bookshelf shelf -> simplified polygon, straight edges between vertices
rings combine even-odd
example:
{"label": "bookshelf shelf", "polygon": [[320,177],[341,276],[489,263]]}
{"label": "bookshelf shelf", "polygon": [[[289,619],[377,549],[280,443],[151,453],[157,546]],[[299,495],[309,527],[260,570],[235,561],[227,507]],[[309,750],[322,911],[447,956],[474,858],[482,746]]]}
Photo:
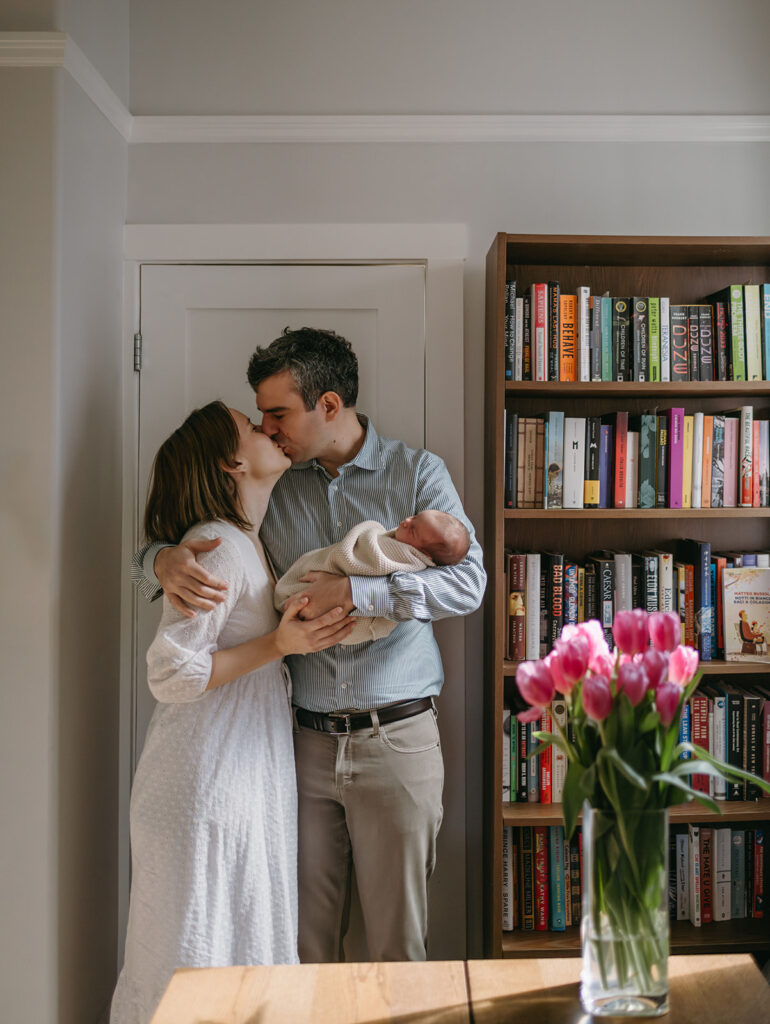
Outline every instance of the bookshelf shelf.
{"label": "bookshelf shelf", "polygon": [[[576,383],[505,382],[505,281],[516,280],[522,292],[537,281],[559,281],[564,295],[588,284],[592,294],[669,296],[672,303],[693,304],[735,281],[770,282],[770,238],[519,235],[500,233],[488,252],[486,275],[485,554],[488,583],[485,605],[484,904],[486,956],[556,956],[580,952],[577,927],[566,933],[502,933],[502,826],[561,822],[561,805],[502,804],[502,717],[504,708],[515,704],[515,662],[505,660],[507,594],[504,567],[505,548],[523,551],[562,551],[578,563],[599,549],[640,552],[690,537],[710,541],[713,550],[770,550],[770,508],[646,509],[504,509],[504,416],[506,409],[524,416],[537,416],[556,409],[568,416],[605,415],[624,408],[631,416],[656,408],[683,406],[687,412],[721,413],[751,404],[758,419],[770,418],[770,381],[671,383],[604,382]],[[679,921],[672,927],[672,948],[678,952],[770,950],[769,920],[747,919],[695,928]],[[721,817],[698,805],[681,805],[670,812],[673,823],[716,822],[724,824],[770,821],[770,799],[747,803],[724,802]],[[770,670],[770,664],[705,662],[704,673],[730,679],[738,688]]]}
{"label": "bookshelf shelf", "polygon": [[[762,799],[755,801],[747,801],[723,802],[723,814],[718,814],[696,802],[679,805],[669,809],[669,819],[671,824],[770,821],[770,800]],[[502,803],[502,822],[507,825],[558,825],[563,823],[561,804],[530,804]]]}
{"label": "bookshelf shelf", "polygon": [[629,519],[636,520],[659,519],[670,520],[673,516],[695,520],[726,519],[743,519],[770,518],[770,507],[762,508],[717,508],[695,509],[672,509],[668,508],[638,509],[601,508],[589,509],[503,509],[504,519],[566,519],[570,520],[605,519]]}
{"label": "bookshelf shelf", "polygon": [[[770,930],[766,921],[761,919],[742,919],[712,923],[696,928],[687,921],[670,921],[670,940],[671,952],[675,954],[694,954],[728,952],[732,953],[764,951],[770,950]],[[579,926],[572,926],[563,932],[523,931],[505,932],[502,936],[502,957],[539,957],[580,956]]]}

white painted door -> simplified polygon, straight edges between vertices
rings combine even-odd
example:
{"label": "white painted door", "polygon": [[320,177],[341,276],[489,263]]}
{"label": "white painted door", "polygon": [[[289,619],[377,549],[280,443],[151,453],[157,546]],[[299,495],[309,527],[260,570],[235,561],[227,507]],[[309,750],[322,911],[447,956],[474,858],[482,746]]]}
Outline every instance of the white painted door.
{"label": "white painted door", "polygon": [[[358,408],[369,415],[381,435],[397,437],[415,447],[425,447],[425,267],[418,264],[360,266],[300,265],[213,266],[145,265],[141,271],[141,326],[143,353],[140,392],[138,477],[140,523],[152,461],[159,446],[193,409],[217,398],[253,416],[256,399],[246,380],[247,361],[257,345],[267,345],[287,327],[313,326],[337,331],[350,341],[358,357],[360,384]],[[132,774],[139,756],[154,703],[146,684],[144,655],[154,635],[162,603],[139,600],[137,616],[138,673],[135,681]]]}

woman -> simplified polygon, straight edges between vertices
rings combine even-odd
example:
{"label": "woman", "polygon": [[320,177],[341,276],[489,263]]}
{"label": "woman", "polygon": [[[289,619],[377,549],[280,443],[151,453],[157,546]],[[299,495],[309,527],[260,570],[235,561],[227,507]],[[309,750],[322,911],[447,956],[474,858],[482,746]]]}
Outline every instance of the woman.
{"label": "woman", "polygon": [[220,545],[199,557],[203,566],[228,582],[224,602],[189,619],[165,601],[160,625],[147,656],[149,686],[158,703],[150,723],[131,796],[132,883],[125,961],[112,1003],[111,1024],[147,1024],[176,967],[297,962],[296,801],[289,683],[280,658],[324,649],[345,638],[354,624],[337,609],[309,623],[297,617],[306,600],[290,600],[280,621],[272,602],[273,583],[257,533],[273,487],[291,460],[243,414],[214,402],[192,413],[157,453],[145,516],[146,539],[221,538]]}

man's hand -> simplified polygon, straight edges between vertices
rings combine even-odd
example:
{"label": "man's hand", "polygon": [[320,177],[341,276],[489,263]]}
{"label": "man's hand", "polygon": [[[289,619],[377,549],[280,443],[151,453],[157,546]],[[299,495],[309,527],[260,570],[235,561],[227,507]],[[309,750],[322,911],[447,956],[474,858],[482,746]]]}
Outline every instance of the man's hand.
{"label": "man's hand", "polygon": [[225,600],[224,593],[227,589],[226,583],[207,572],[196,560],[196,555],[216,548],[221,542],[220,537],[209,540],[196,540],[186,541],[177,546],[161,548],[155,559],[154,569],[162,588],[172,607],[189,618],[194,618],[197,607],[208,611]]}
{"label": "man's hand", "polygon": [[319,571],[310,571],[299,581],[308,584],[297,596],[310,598],[307,604],[300,612],[300,617],[304,620],[314,619],[337,607],[341,607],[345,614],[350,613],[354,608],[350,583],[348,577]]}

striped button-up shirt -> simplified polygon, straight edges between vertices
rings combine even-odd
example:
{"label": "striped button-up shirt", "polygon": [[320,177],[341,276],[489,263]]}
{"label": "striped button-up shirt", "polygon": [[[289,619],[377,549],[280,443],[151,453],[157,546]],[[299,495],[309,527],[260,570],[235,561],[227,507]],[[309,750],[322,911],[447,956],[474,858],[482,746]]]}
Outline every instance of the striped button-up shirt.
{"label": "striped button-up shirt", "polygon": [[[457,517],[470,529],[471,547],[461,563],[380,577],[350,577],[354,613],[366,616],[386,616],[399,625],[384,639],[351,646],[338,646],[313,654],[287,657],[293,681],[294,703],[319,713],[347,709],[369,709],[396,701],[438,694],[444,678],[441,663],[430,620],[473,612],[481,603],[486,580],[480,548],[443,461],[433,454],[378,435],[370,422],[360,417],[366,429],[364,444],[353,459],[339,468],[338,476],[332,478],[316,460],[293,465],[275,485],[260,534],[279,576],[306,551],[336,543],[355,525],[366,520],[377,520],[387,529],[395,528],[402,519],[426,509],[439,509]],[[142,548],[134,557],[132,576],[148,596],[156,595],[159,585],[151,569],[158,544]]]}

